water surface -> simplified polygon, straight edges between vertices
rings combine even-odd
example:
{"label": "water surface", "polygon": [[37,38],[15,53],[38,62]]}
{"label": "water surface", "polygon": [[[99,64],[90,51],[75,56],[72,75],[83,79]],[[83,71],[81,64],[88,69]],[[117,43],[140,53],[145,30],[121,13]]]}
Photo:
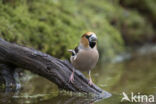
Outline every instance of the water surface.
{"label": "water surface", "polygon": [[[98,86],[107,91],[113,94],[110,98],[104,99],[94,102],[94,100],[87,96],[75,96],[71,94],[73,93],[64,94],[66,93],[60,93],[56,85],[45,79],[36,75],[34,75],[30,73],[26,75],[26,76],[22,78],[22,89],[17,91],[13,91],[10,89],[1,89],[0,98],[0,103],[10,104],[30,104],[34,103],[39,104],[134,104],[132,103],[125,102],[121,103],[122,93],[123,92],[128,93],[126,94],[130,95],[132,91],[133,93],[137,94],[139,93],[148,95],[152,94],[155,95],[156,93],[156,56],[155,52],[148,54],[141,54],[141,52],[138,53],[133,53],[131,58],[122,62],[114,63],[109,63],[102,65],[97,66],[97,68],[92,71],[92,76],[94,81]],[[146,104],[144,103],[138,103],[141,104]]]}

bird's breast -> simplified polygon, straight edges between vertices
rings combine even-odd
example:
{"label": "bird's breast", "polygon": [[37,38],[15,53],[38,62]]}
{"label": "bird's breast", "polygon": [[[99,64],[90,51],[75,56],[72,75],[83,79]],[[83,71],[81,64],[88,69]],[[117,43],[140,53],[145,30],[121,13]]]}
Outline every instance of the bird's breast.
{"label": "bird's breast", "polygon": [[76,59],[72,61],[72,63],[76,69],[78,69],[82,71],[87,71],[93,69],[96,65],[98,61],[99,55],[97,50],[82,50],[84,51],[80,51],[77,55]]}

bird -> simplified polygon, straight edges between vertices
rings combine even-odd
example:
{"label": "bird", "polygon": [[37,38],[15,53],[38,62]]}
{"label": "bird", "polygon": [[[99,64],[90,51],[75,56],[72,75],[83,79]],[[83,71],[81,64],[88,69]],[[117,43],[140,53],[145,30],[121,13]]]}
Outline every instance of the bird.
{"label": "bird", "polygon": [[[89,80],[88,84],[91,85],[93,85],[93,82],[91,76],[91,71],[96,65],[98,61],[99,57],[99,53],[97,49],[97,37],[95,33],[93,32],[88,32],[84,33],[81,37],[79,44],[74,50],[67,50],[72,53],[70,59],[72,65],[77,69],[81,71],[88,71],[89,76]],[[71,75],[69,81],[73,83],[74,79],[74,70],[73,70]]]}

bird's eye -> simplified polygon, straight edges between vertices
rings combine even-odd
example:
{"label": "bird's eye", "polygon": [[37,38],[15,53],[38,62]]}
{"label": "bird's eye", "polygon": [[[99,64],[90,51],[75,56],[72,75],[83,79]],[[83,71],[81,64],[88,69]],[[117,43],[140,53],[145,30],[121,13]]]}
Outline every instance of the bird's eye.
{"label": "bird's eye", "polygon": [[85,36],[88,40],[90,36],[87,35]]}

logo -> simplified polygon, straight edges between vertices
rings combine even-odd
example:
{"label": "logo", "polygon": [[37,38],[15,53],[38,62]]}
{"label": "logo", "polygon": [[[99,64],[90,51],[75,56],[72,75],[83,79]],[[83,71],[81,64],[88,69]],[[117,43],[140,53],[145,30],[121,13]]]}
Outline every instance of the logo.
{"label": "logo", "polygon": [[122,93],[123,97],[121,100],[121,102],[125,101],[134,102],[155,102],[155,100],[154,95],[142,95],[139,93],[135,95],[133,92],[129,95],[131,96],[129,98],[128,95],[124,92]]}

